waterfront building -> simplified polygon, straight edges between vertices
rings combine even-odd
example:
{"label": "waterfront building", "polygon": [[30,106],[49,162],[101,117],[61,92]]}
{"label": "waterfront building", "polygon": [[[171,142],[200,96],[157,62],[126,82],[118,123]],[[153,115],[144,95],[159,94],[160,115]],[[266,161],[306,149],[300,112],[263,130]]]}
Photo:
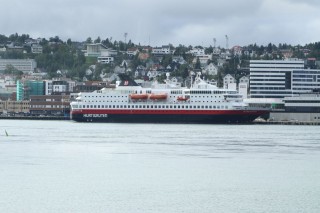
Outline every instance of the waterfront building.
{"label": "waterfront building", "polygon": [[44,80],[44,95],[51,95],[53,90],[52,82],[54,81],[51,80]]}
{"label": "waterfront building", "polygon": [[316,89],[320,89],[320,70],[318,69],[298,69],[292,71],[292,93],[295,95],[303,93],[310,93],[314,90]]}
{"label": "waterfront building", "polygon": [[250,98],[276,98],[281,99],[287,96],[292,96],[293,92],[292,91],[292,74],[293,70],[304,70],[304,60],[250,60]]}
{"label": "waterfront building", "polygon": [[21,101],[24,100],[24,84],[20,81],[18,80],[16,84],[16,99],[17,101]]}
{"label": "waterfront building", "polygon": [[[288,112],[297,112],[320,113],[320,94],[318,93],[310,93],[308,94],[302,94],[298,96],[292,97],[285,97],[283,101],[284,101],[285,111]],[[320,116],[319,119],[320,121]]]}
{"label": "waterfront building", "polygon": [[44,82],[42,81],[29,80],[23,81],[18,80],[16,84],[16,100],[19,101],[25,100],[29,99],[30,95],[43,95],[44,93]]}
{"label": "waterfront building", "polygon": [[31,73],[37,68],[37,64],[35,60],[33,59],[0,59],[0,72],[4,72],[7,68],[9,64],[10,65],[14,67],[16,69],[23,72],[24,73]]}
{"label": "waterfront building", "polygon": [[30,98],[30,113],[33,115],[42,115],[40,114],[47,115],[52,115],[69,114],[70,110],[70,96],[68,95],[31,95]]}
{"label": "waterfront building", "polygon": [[21,101],[9,100],[1,101],[0,99],[0,113],[3,114],[20,113],[29,113],[29,108],[30,108],[28,100]]}

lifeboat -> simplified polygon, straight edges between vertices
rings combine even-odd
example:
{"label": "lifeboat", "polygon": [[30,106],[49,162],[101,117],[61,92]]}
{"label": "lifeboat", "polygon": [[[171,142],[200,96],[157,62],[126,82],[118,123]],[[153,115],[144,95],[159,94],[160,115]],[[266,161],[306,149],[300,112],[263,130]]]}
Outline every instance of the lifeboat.
{"label": "lifeboat", "polygon": [[190,98],[188,97],[179,96],[178,98],[177,96],[177,100],[180,101],[186,101]]}
{"label": "lifeboat", "polygon": [[163,100],[167,98],[167,94],[165,93],[162,93],[158,94],[150,94],[149,98],[153,100]]}
{"label": "lifeboat", "polygon": [[148,99],[148,94],[130,94],[130,98],[133,99],[137,100],[140,99]]}

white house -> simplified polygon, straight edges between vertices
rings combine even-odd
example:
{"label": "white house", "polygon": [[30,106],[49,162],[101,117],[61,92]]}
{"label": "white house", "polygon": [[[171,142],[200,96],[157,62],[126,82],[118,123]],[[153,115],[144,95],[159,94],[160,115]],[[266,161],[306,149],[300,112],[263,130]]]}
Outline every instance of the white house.
{"label": "white house", "polygon": [[249,85],[246,83],[239,83],[238,90],[239,94],[241,94],[245,99],[248,98],[248,91]]}
{"label": "white house", "polygon": [[194,48],[188,52],[194,56],[198,56],[205,55],[205,50],[202,48]]}
{"label": "white house", "polygon": [[139,53],[139,49],[137,48],[129,48],[126,53],[127,53],[128,56],[134,56]]}
{"label": "white house", "polygon": [[161,47],[156,47],[152,49],[152,54],[161,55],[169,54],[173,54],[175,50],[174,49],[170,49],[172,48],[168,45],[164,45]]}
{"label": "white house", "polygon": [[217,75],[218,71],[218,67],[212,63],[208,64],[210,65],[205,66],[205,68],[203,70],[203,74],[213,75]]}
{"label": "white house", "polygon": [[105,64],[109,64],[114,61],[114,57],[112,56],[99,56],[98,59],[98,63]]}
{"label": "white house", "polygon": [[250,79],[249,76],[244,76],[240,78],[239,81],[238,89],[239,93],[240,94],[244,97],[242,98],[248,98],[249,82]]}
{"label": "white house", "polygon": [[239,79],[239,83],[247,83],[245,84],[249,85],[249,76],[244,76]]}
{"label": "white house", "polygon": [[31,52],[35,54],[41,54],[43,51],[43,47],[41,45],[37,44],[32,44],[31,47]]}
{"label": "white house", "polygon": [[236,82],[236,80],[232,75],[228,74],[223,78],[223,88],[227,89],[229,88],[230,90],[230,86],[234,87],[233,86]]}
{"label": "white house", "polygon": [[210,59],[211,61],[212,59],[212,55],[202,55],[200,56],[194,57],[193,62],[193,64],[197,64],[196,63],[198,59],[198,57],[201,65],[201,67],[207,66],[206,65]]}

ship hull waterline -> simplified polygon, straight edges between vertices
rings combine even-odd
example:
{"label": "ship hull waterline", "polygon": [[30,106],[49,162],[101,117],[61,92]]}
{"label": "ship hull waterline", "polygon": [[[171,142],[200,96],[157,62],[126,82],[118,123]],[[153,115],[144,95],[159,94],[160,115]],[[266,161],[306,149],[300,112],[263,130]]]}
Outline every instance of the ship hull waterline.
{"label": "ship hull waterline", "polygon": [[206,112],[202,111],[186,112],[181,111],[175,112],[164,112],[166,111],[156,113],[152,112],[132,111],[111,111],[105,112],[102,110],[83,110],[79,111],[75,111],[71,113],[71,119],[78,122],[95,122],[118,123],[201,123],[205,124],[226,123],[250,123],[254,120],[260,116],[265,116],[270,112],[266,111],[257,111],[235,110],[208,111]]}

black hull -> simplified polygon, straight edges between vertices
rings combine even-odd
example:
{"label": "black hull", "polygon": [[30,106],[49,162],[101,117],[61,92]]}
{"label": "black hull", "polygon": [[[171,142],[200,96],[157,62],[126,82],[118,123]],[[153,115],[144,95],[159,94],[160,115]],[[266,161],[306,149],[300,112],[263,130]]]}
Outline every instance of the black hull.
{"label": "black hull", "polygon": [[195,123],[210,124],[237,123],[250,123],[261,115],[257,114],[250,114],[242,115],[244,114],[234,115],[236,114],[228,115],[225,114],[221,115],[198,115],[164,114],[109,114],[105,116],[97,115],[93,115],[90,117],[86,117],[82,114],[72,114],[71,119],[78,122],[95,122],[118,123]]}

